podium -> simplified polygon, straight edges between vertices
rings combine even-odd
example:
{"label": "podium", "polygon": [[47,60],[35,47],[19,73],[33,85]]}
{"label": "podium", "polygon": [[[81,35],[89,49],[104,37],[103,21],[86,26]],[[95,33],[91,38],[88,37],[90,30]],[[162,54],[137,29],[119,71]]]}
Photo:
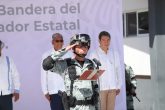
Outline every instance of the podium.
{"label": "podium", "polygon": [[84,72],[83,73],[79,78],[79,80],[96,80],[103,74],[105,70],[101,70],[96,69],[92,70],[87,70]]}

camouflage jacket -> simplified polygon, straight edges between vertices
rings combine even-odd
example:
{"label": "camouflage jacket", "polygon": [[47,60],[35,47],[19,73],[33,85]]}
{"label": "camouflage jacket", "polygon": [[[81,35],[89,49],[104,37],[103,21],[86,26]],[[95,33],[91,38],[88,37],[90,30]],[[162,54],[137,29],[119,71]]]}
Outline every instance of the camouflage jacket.
{"label": "camouflage jacket", "polygon": [[[85,59],[84,63],[82,66],[77,60],[69,58],[64,59],[60,59],[60,57],[64,55],[66,53],[65,49],[61,49],[61,50],[55,53],[50,56],[49,56],[45,59],[44,59],[43,63],[43,67],[45,70],[49,70],[53,72],[59,73],[64,79],[64,81],[66,92],[68,96],[72,96],[76,98],[76,100],[91,100],[91,99],[94,94],[94,92],[98,94],[98,88],[93,88],[97,86],[97,81],[85,80],[79,80],[78,77],[85,71],[91,69],[96,69],[96,67],[93,61],[89,60],[90,59]],[[97,106],[98,105],[94,105],[92,106]],[[90,110],[94,110],[96,109],[92,109]],[[96,107],[92,107],[94,108]]]}
{"label": "camouflage jacket", "polygon": [[131,67],[126,65],[125,63],[125,73],[126,87],[126,92],[129,93],[132,89],[136,89],[137,85],[137,83],[135,75]]}

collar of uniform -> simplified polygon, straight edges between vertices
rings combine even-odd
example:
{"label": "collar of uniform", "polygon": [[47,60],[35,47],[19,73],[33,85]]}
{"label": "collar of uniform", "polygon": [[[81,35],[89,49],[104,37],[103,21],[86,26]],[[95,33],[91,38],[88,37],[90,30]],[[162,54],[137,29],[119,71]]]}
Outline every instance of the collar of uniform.
{"label": "collar of uniform", "polygon": [[90,66],[92,61],[89,60],[91,59],[85,59],[85,61],[83,67],[84,68],[88,68],[89,66],[89,64]]}
{"label": "collar of uniform", "polygon": [[83,67],[78,63],[79,62],[75,60],[77,59],[73,59],[74,62],[73,63],[80,67],[84,69],[85,68],[87,68],[90,64],[90,63],[89,59],[85,58]]}

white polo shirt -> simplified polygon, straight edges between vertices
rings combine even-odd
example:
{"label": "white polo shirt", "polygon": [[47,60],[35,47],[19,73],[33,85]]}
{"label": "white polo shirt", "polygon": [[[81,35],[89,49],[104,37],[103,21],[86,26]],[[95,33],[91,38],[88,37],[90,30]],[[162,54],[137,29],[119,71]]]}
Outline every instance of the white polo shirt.
{"label": "white polo shirt", "polygon": [[101,67],[99,68],[105,70],[105,71],[99,79],[100,83],[100,90],[118,89],[122,88],[121,87],[121,70],[120,61],[118,53],[111,50],[108,50],[107,54],[99,47],[96,51],[92,51],[89,56],[90,59],[91,57],[91,59],[95,58],[101,62]]}
{"label": "white polo shirt", "polygon": [[15,92],[19,92],[20,86],[20,84],[19,75],[15,65],[12,59],[8,57],[9,59],[9,63],[7,63],[7,59],[6,56],[2,55],[0,57],[0,95],[8,95],[14,92],[15,90]]}

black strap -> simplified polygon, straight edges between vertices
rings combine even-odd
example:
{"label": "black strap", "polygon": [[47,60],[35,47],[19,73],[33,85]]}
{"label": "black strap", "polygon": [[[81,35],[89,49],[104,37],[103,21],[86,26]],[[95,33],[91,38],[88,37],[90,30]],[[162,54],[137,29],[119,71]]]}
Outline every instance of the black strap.
{"label": "black strap", "polygon": [[71,80],[70,89],[70,95],[73,96],[73,88],[74,80]]}
{"label": "black strap", "polygon": [[[71,96],[73,96],[72,91],[73,93],[73,88],[74,80],[71,80],[70,88],[70,92]],[[65,59],[67,63],[68,68],[69,67],[72,65],[71,61],[73,60],[71,58],[67,58]]]}
{"label": "black strap", "polygon": [[92,105],[92,100],[77,100],[76,103],[76,105]]}
{"label": "black strap", "polygon": [[72,65],[71,64],[72,59],[71,58],[67,58],[65,59],[67,63],[67,65],[68,67]]}

